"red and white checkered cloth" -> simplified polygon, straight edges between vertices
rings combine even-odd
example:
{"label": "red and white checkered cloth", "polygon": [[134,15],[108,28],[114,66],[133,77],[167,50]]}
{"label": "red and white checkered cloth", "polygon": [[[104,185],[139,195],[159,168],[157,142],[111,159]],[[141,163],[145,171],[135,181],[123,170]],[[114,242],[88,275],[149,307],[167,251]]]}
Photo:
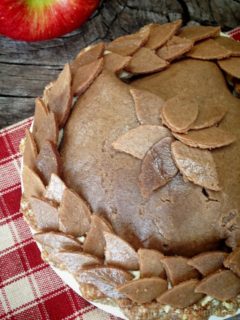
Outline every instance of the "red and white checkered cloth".
{"label": "red and white checkered cloth", "polygon": [[[0,131],[0,319],[21,320],[69,320],[73,319],[86,320],[116,320],[118,319],[96,308],[79,296],[62,281],[49,266],[41,260],[40,252],[32,237],[30,230],[22,215],[19,211],[21,193],[20,180],[20,160],[19,145],[21,140],[25,134],[25,129],[30,127],[33,118],[29,119]],[[240,27],[228,33],[234,38],[240,40]]]}
{"label": "red and white checkered cloth", "polygon": [[240,26],[228,32],[229,35],[233,38],[238,41],[240,41]]}

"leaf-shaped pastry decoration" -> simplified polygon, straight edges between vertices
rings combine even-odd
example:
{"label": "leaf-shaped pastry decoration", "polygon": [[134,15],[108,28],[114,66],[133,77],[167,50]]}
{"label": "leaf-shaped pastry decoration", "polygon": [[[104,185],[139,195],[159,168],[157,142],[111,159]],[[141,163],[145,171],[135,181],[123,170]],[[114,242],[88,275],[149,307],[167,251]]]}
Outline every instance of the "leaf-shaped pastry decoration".
{"label": "leaf-shaped pastry decoration", "polygon": [[98,76],[101,72],[103,68],[104,62],[103,63],[103,58],[101,58],[88,64],[82,66],[78,68],[74,77],[72,86],[73,94],[78,96],[84,93],[93,82]]}
{"label": "leaf-shaped pastry decoration", "polygon": [[110,233],[112,232],[112,228],[110,224],[104,219],[95,214],[91,216],[91,222],[90,229],[87,234],[83,247],[84,251],[100,258],[104,257],[105,244],[106,246],[105,239],[103,233],[105,231]]}
{"label": "leaf-shaped pastry decoration", "polygon": [[112,265],[128,270],[137,270],[139,267],[138,261],[138,257],[137,253],[131,245],[113,233],[103,232],[106,244],[105,249],[105,262],[110,265]]}
{"label": "leaf-shaped pastry decoration", "polygon": [[232,58],[225,59],[218,61],[218,64],[220,68],[228,74],[238,79],[240,79],[240,57],[230,57]]}
{"label": "leaf-shaped pastry decoration", "polygon": [[84,50],[81,50],[74,60],[71,62],[70,66],[73,77],[74,77],[79,67],[93,62],[102,57],[104,52],[105,46],[106,45],[102,42],[96,44],[83,49]]}
{"label": "leaf-shaped pastry decoration", "polygon": [[50,141],[46,141],[42,146],[38,155],[35,162],[37,170],[41,176],[41,177],[45,184],[48,184],[50,180],[51,174],[53,173],[57,175],[60,175],[62,170],[61,161],[60,155],[57,148],[55,144]]}
{"label": "leaf-shaped pastry decoration", "polygon": [[59,229],[65,233],[75,236],[81,236],[85,234],[89,230],[90,226],[91,213],[89,208],[83,199],[76,193],[70,189],[66,188],[64,191],[60,205],[59,210]]}
{"label": "leaf-shaped pastry decoration", "polygon": [[196,269],[203,275],[205,276],[209,274],[214,272],[223,267],[223,262],[226,257],[227,257],[227,253],[222,251],[210,251],[208,252],[204,252],[199,254],[188,260],[188,264],[192,266]]}
{"label": "leaf-shaped pastry decoration", "polygon": [[217,124],[223,119],[226,114],[228,110],[227,106],[220,104],[222,103],[215,99],[209,99],[203,102],[199,108],[199,112],[197,118],[193,124],[191,125],[191,129],[197,130],[213,126]]}
{"label": "leaf-shaped pastry decoration", "polygon": [[164,293],[156,300],[161,304],[169,305],[175,308],[184,308],[188,307],[192,305],[204,297],[204,295],[200,293],[195,293],[195,289],[199,281],[194,279],[192,280],[185,281],[175,286]]}
{"label": "leaf-shaped pastry decoration", "polygon": [[72,79],[71,72],[69,64],[66,64],[55,82],[52,83],[44,89],[43,100],[50,110],[55,114],[59,127],[63,127],[68,117],[71,108],[72,102],[72,92],[71,85]]}
{"label": "leaf-shaped pastry decoration", "polygon": [[46,118],[49,111],[47,107],[41,98],[36,98],[35,101],[34,122],[33,120],[33,135],[35,135],[38,130],[39,130],[41,126],[43,121],[45,121],[45,117]]}
{"label": "leaf-shaped pastry decoration", "polygon": [[139,159],[143,159],[146,153],[152,146],[154,144],[160,140],[170,135],[170,131],[162,126],[148,125],[141,125],[128,131],[117,139],[117,140],[112,143],[113,148],[120,151],[130,154],[135,157]]}
{"label": "leaf-shaped pastry decoration", "polygon": [[65,188],[66,190],[66,186],[65,184],[56,174],[52,173],[50,179],[49,183],[46,188],[46,190],[44,194],[44,197],[55,202],[60,203],[62,199]]}
{"label": "leaf-shaped pastry decoration", "polygon": [[231,269],[239,278],[240,276],[240,249],[238,246],[234,251],[229,254],[227,258],[225,255],[224,265],[225,267]]}
{"label": "leaf-shaped pastry decoration", "polygon": [[177,174],[178,170],[172,158],[171,151],[171,144],[173,140],[171,137],[165,137],[157,143],[152,146],[146,154],[142,162],[140,176],[139,174],[140,189],[142,194],[144,198],[149,198],[153,191],[165,185]]}
{"label": "leaf-shaped pastry decoration", "polygon": [[178,35],[180,37],[190,39],[195,42],[209,38],[215,37],[219,35],[220,31],[220,27],[204,26],[189,26],[181,29]]}
{"label": "leaf-shaped pastry decoration", "polygon": [[24,165],[23,168],[22,174],[23,194],[24,198],[27,200],[32,196],[41,197],[43,194],[45,190],[45,187],[42,181],[38,175],[31,169],[28,166]]}
{"label": "leaf-shaped pastry decoration", "polygon": [[51,231],[48,232],[43,232],[34,234],[34,239],[38,242],[45,247],[49,247],[55,250],[69,249],[80,250],[81,250],[81,243],[72,237],[65,234],[61,232]]}
{"label": "leaf-shaped pastry decoration", "polygon": [[199,277],[199,274],[197,270],[188,264],[188,258],[183,257],[179,256],[170,256],[162,259],[162,264],[163,264],[167,274],[168,279],[171,283],[174,286],[180,283],[181,282]]}
{"label": "leaf-shaped pastry decoration", "polygon": [[140,248],[138,251],[139,260],[140,272],[140,276],[141,278],[154,277],[166,278],[166,274],[163,266],[161,262],[161,261],[164,257],[164,255],[158,251],[157,250]]}
{"label": "leaf-shaped pastry decoration", "polygon": [[207,40],[199,43],[194,46],[191,51],[186,54],[189,57],[202,60],[208,60],[223,59],[228,57],[231,56],[231,51],[228,50],[222,46],[218,44],[215,40],[211,39]]}
{"label": "leaf-shaped pastry decoration", "polygon": [[107,50],[118,54],[124,56],[130,56],[133,54],[141,47],[146,43],[149,37],[150,31],[149,26],[145,26],[137,32],[138,33],[122,36],[117,38],[108,44],[107,45]]}
{"label": "leaf-shaped pastry decoration", "polygon": [[213,156],[211,152],[207,150],[202,150],[197,148],[193,148],[186,145],[178,141],[173,142],[171,147],[172,149],[172,154],[176,164],[178,168],[185,178],[194,183],[208,189],[216,191],[220,191],[219,181],[215,163]]}
{"label": "leaf-shaped pastry decoration", "polygon": [[135,88],[131,88],[130,91],[134,101],[136,114],[138,121],[143,125],[160,125],[162,124],[160,118],[160,111],[164,103],[164,100],[160,97],[146,90],[142,90]]}
{"label": "leaf-shaped pastry decoration", "polygon": [[190,97],[184,93],[182,93],[166,101],[163,106],[161,110],[161,114],[163,123],[168,126],[171,130],[175,132],[182,133],[187,132],[191,126],[197,118],[198,114],[198,104],[195,99]]}
{"label": "leaf-shaped pastry decoration", "polygon": [[49,255],[48,260],[54,263],[55,266],[66,269],[67,270],[72,273],[76,273],[80,270],[87,267],[92,266],[98,265],[102,264],[102,260],[94,256],[87,253],[81,252],[83,251],[69,250],[61,250],[63,251],[54,252],[54,251]]}
{"label": "leaf-shaped pastry decoration", "polygon": [[234,56],[240,56],[240,42],[233,39],[229,37],[224,36],[220,36],[215,38],[215,41],[228,50],[231,51],[231,55]]}
{"label": "leaf-shaped pastry decoration", "polygon": [[190,51],[193,46],[193,41],[189,39],[183,38],[177,36],[173,36],[170,40],[168,40],[166,44],[162,47],[157,50],[157,55],[161,58],[168,61],[171,61],[180,57],[185,53],[189,51]]}
{"label": "leaf-shaped pastry decoration", "polygon": [[111,71],[115,73],[118,73],[124,69],[129,63],[131,59],[131,57],[129,56],[122,56],[116,53],[112,52],[108,53],[109,54],[104,55],[104,68]]}
{"label": "leaf-shaped pastry decoration", "polygon": [[182,24],[182,20],[177,20],[172,22],[164,24],[151,24],[150,27],[150,35],[148,41],[145,46],[148,48],[153,49],[153,50],[158,48],[164,45],[178,30],[181,26]]}
{"label": "leaf-shaped pastry decoration", "polygon": [[34,170],[36,169],[35,164],[35,163],[37,156],[37,148],[36,144],[34,140],[33,134],[27,129],[26,132],[24,148],[23,155],[23,164],[27,166],[31,169]]}
{"label": "leaf-shaped pastry decoration", "polygon": [[221,270],[206,277],[198,284],[195,290],[195,292],[199,293],[203,293],[216,299],[221,301],[225,301],[235,297],[236,295],[240,293],[240,278],[235,275],[232,271],[228,270]]}
{"label": "leaf-shaped pastry decoration", "polygon": [[35,197],[31,197],[29,203],[30,201],[30,206],[33,212],[33,214],[35,222],[35,228],[38,230],[58,230],[58,225],[59,227],[58,220],[58,211],[57,207],[52,204],[48,203],[48,202],[41,199]]}
{"label": "leaf-shaped pastry decoration", "polygon": [[157,55],[150,49],[143,47],[138,50],[133,56],[129,63],[125,68],[128,72],[135,74],[143,74],[156,72],[161,70],[167,67],[169,64],[168,62],[162,59]]}
{"label": "leaf-shaped pastry decoration", "polygon": [[113,298],[119,299],[120,298],[125,298],[125,295],[122,294],[115,288],[127,282],[132,280],[133,276],[126,271],[117,268],[111,267],[106,267],[104,266],[102,267],[87,268],[86,270],[80,270],[77,275],[76,278],[79,283],[84,283],[91,284],[95,286],[103,293],[107,296]]}
{"label": "leaf-shaped pastry decoration", "polygon": [[148,303],[155,299],[166,291],[167,291],[168,287],[167,281],[160,278],[154,277],[150,277],[152,278],[145,278],[131,281],[119,287],[118,286],[118,291],[123,294],[125,294],[128,298],[137,303]]}
{"label": "leaf-shaped pastry decoration", "polygon": [[49,112],[44,104],[41,99],[36,99],[35,112],[35,114],[33,126],[33,135],[37,145],[39,151],[41,148],[47,140],[52,142],[55,144],[57,143],[59,131],[55,114],[51,111]]}
{"label": "leaf-shaped pastry decoration", "polygon": [[236,140],[235,136],[231,133],[217,127],[209,127],[211,128],[207,128],[200,130],[192,130],[185,134],[173,133],[176,139],[180,140],[183,143],[189,146],[193,147],[197,147],[203,149],[211,149],[218,148],[229,145],[235,141]]}

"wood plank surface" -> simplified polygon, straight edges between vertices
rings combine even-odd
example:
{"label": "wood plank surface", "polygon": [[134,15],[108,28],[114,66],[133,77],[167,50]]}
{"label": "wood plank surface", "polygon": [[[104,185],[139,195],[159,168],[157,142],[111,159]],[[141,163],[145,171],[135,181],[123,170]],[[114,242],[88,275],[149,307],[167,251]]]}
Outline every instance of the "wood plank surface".
{"label": "wood plank surface", "polygon": [[0,36],[0,128],[4,127],[32,115],[34,107],[34,97],[41,95],[43,89],[47,83],[54,79],[63,65],[73,59],[76,54],[84,47],[98,41],[102,40],[109,41],[118,36],[136,31],[140,27],[147,23],[154,22],[162,23],[182,18],[185,24],[189,23],[202,23],[206,25],[215,25],[220,24],[225,31],[235,27],[240,24],[240,0],[133,0],[103,0],[99,7],[89,20],[79,29],[63,37],[47,41],[33,43],[19,42]]}

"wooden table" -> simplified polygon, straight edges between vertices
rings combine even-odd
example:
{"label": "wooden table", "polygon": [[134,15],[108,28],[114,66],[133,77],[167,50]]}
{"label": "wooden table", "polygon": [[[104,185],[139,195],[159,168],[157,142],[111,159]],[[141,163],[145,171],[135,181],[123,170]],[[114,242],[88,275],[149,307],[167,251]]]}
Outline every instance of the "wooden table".
{"label": "wooden table", "polygon": [[162,23],[182,18],[185,24],[193,20],[197,22],[214,25],[220,24],[225,31],[240,24],[240,4],[239,0],[202,0],[204,1],[193,0],[103,0],[98,9],[83,27],[63,37],[48,41],[33,43],[19,42],[8,39],[4,37],[0,37],[0,128],[9,125],[32,115],[34,107],[34,98],[41,95],[46,84],[55,78],[65,63],[70,61],[83,47],[100,40],[110,40],[120,35],[133,32],[143,25],[152,22],[158,22]]}

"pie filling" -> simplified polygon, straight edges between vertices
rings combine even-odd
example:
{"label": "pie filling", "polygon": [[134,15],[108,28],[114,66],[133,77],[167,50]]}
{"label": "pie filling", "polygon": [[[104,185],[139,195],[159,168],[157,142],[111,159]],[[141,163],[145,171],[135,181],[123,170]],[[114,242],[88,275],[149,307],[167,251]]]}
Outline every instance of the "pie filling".
{"label": "pie filling", "polygon": [[[43,246],[42,255],[45,260],[73,274],[84,297],[90,300],[114,301],[130,319],[206,319],[213,314],[221,316],[235,313],[239,306],[240,280],[240,161],[240,101],[232,93],[240,77],[240,43],[219,36],[220,28],[198,26],[181,28],[181,20],[161,25],[151,24],[144,27],[134,34],[120,37],[109,43],[99,43],[81,51],[73,62],[66,65],[56,80],[46,87],[41,98],[37,98],[32,131],[27,131],[23,148],[22,195],[22,210],[27,221],[37,232],[33,237]],[[226,84],[231,77],[232,88]]]}

